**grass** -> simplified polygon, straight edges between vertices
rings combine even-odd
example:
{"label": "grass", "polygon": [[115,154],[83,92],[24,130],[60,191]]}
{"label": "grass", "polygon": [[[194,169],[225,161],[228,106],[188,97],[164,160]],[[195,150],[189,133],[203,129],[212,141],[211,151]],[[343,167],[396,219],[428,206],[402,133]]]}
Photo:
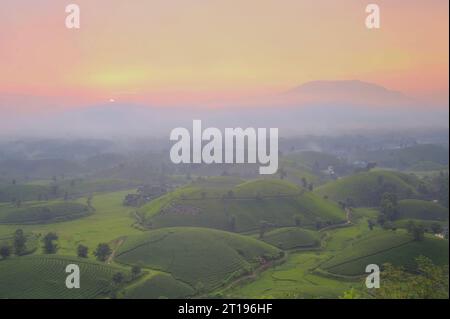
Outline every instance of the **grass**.
{"label": "grass", "polygon": [[345,221],[345,214],[334,202],[326,200],[311,192],[306,192],[296,185],[287,181],[272,179],[261,179],[241,183],[231,188],[229,188],[216,182],[214,187],[209,187],[195,183],[179,189],[151,202],[140,209],[141,212],[152,226],[156,228],[182,226],[206,227],[241,232],[259,229],[262,220],[279,227],[295,225],[295,217],[300,216],[304,225],[315,226],[316,222],[328,223],[333,224]]}
{"label": "grass", "polygon": [[[31,232],[35,234],[45,234],[49,232],[56,232],[59,237],[58,243],[59,249],[58,253],[65,255],[76,255],[76,250],[79,243],[88,246],[91,253],[92,253],[98,244],[104,242],[108,243],[120,237],[142,233],[139,230],[133,227],[135,221],[132,217],[133,208],[123,206],[122,202],[125,195],[134,190],[130,190],[97,195],[93,196],[92,205],[95,209],[94,213],[84,218],[55,224],[37,225],[22,225],[18,226],[10,225],[0,225],[0,236],[13,233],[17,228],[21,228],[27,232]],[[86,203],[86,198],[82,198],[77,201],[81,203]],[[90,254],[90,259],[94,257]]]}
{"label": "grass", "polygon": [[345,201],[350,198],[356,206],[377,206],[383,193],[388,192],[395,192],[400,199],[408,198],[412,198],[417,195],[417,189],[418,179],[408,175],[391,171],[386,171],[376,170],[369,172],[365,172],[342,178],[328,183],[316,189],[315,192],[322,196],[327,196],[336,201]]}
{"label": "grass", "polygon": [[320,265],[320,268],[325,270],[330,273],[348,276],[355,276],[365,274],[365,267],[370,264],[376,264],[381,265],[385,263],[390,263],[408,268],[413,267],[415,258],[421,255],[428,257],[436,264],[448,264],[448,241],[426,237],[424,241],[413,241],[411,236],[403,232],[379,231],[368,235],[346,247],[332,258]]}
{"label": "grass", "polygon": [[0,186],[0,202],[10,202],[15,200],[28,201],[38,200],[40,196],[48,196],[49,198],[53,198],[56,196],[52,196],[50,187],[47,185],[21,184],[17,184],[13,185],[13,184]]}
{"label": "grass", "polygon": [[438,204],[433,202],[420,200],[409,199],[399,201],[398,206],[398,210],[399,214],[398,219],[415,219],[428,220],[443,221],[448,220],[449,216],[449,209]]}
{"label": "grass", "polygon": [[[6,260],[0,261],[0,298],[43,299],[80,299],[95,298],[108,293],[111,288],[112,277],[115,272],[121,271],[127,274],[126,269],[119,267],[114,267],[99,263],[78,258],[48,255],[50,256],[31,256],[12,258]],[[65,271],[67,265],[76,263],[80,268],[80,289],[68,289],[65,284],[65,280],[68,275]]]}
{"label": "grass", "polygon": [[130,265],[140,265],[144,267],[160,270],[169,273],[176,279],[187,283],[193,287],[199,292],[217,287],[235,278],[252,271],[253,267],[258,266],[261,258],[272,259],[281,257],[281,251],[274,247],[249,237],[217,230],[198,228],[168,228],[151,231],[139,236],[129,237],[119,249],[115,261]]}
{"label": "grass", "polygon": [[123,296],[126,299],[160,299],[164,298],[173,299],[180,299],[195,295],[195,290],[191,286],[187,284],[175,279],[169,274],[160,273],[150,277],[150,278],[145,280],[141,283],[126,289]]}
{"label": "grass", "polygon": [[285,249],[287,250],[301,248],[312,248],[320,246],[320,236],[318,232],[313,231],[296,227],[289,227],[285,228],[277,229],[267,232],[264,236],[262,240],[268,243],[281,249]]}
{"label": "grass", "polygon": [[267,270],[261,274],[257,279],[250,282],[244,282],[229,289],[219,292],[225,297],[236,298],[267,299],[280,298],[284,299],[301,298],[337,298],[343,295],[343,293],[353,287],[362,288],[363,282],[346,282],[320,276],[313,273],[312,270],[322,261],[328,256],[318,252],[307,252],[305,253],[297,253],[289,255],[288,260],[283,264]]}
{"label": "grass", "polygon": [[23,204],[18,208],[10,204],[6,204],[0,205],[0,224],[47,224],[76,219],[90,215],[91,211],[86,205],[80,203],[70,202],[55,202],[27,202]]}

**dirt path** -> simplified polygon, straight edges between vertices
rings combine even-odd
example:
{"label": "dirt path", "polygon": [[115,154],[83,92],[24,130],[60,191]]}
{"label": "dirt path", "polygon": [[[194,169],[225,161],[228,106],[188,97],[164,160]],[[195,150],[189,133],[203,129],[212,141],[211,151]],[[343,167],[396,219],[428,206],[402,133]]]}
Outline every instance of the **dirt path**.
{"label": "dirt path", "polygon": [[114,246],[114,248],[111,253],[107,260],[107,264],[111,264],[114,259],[114,258],[119,247],[124,243],[126,239],[125,237],[121,237],[113,242]]}

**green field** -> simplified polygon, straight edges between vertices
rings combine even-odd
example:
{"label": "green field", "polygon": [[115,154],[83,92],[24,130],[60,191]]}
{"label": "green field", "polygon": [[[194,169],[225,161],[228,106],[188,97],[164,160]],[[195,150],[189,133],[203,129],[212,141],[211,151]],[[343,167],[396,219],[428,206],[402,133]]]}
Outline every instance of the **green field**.
{"label": "green field", "polygon": [[46,203],[38,202],[28,202],[18,207],[16,207],[10,204],[0,204],[0,224],[47,224],[72,220],[88,216],[92,211],[89,207],[83,204],[74,202],[50,202]]}
{"label": "green field", "polygon": [[269,223],[275,227],[295,225],[295,217],[300,216],[303,224],[314,228],[317,222],[324,224],[334,224],[344,222],[345,214],[336,203],[326,200],[312,192],[308,192],[291,182],[272,179],[265,179],[261,180],[254,180],[238,184],[233,187],[208,186],[208,181],[204,181],[202,186],[194,183],[166,195],[146,205],[139,210],[146,218],[146,222],[157,228],[163,227],[184,226],[207,227],[240,232],[255,230],[259,228],[262,221]]}
{"label": "green field", "polygon": [[416,219],[427,220],[444,221],[449,219],[449,212],[448,208],[442,206],[437,203],[428,201],[409,199],[399,201],[398,206],[398,219]]}
{"label": "green field", "polygon": [[126,289],[123,297],[127,299],[157,299],[161,298],[176,299],[181,299],[195,295],[196,291],[189,285],[173,278],[170,274],[157,274],[141,283],[132,286]]}
{"label": "green field", "polygon": [[174,278],[187,283],[200,292],[204,289],[211,289],[227,283],[234,278],[250,272],[262,262],[282,257],[281,250],[252,238],[217,230],[196,228],[166,228],[148,232],[142,235],[129,237],[117,252],[116,261],[129,265],[140,265],[147,268],[157,269],[171,274]]}
{"label": "green field", "polygon": [[322,196],[326,196],[336,201],[346,201],[350,198],[355,206],[378,206],[381,196],[386,192],[394,192],[399,199],[412,198],[418,194],[417,188],[419,181],[416,177],[398,172],[375,170],[370,172],[365,172],[342,178],[328,183],[316,189],[315,192]]}
{"label": "green field", "polygon": [[313,231],[305,229],[294,227],[288,227],[286,228],[276,229],[268,232],[264,234],[263,241],[268,243],[279,248],[288,250],[292,249],[311,248],[320,247],[320,236],[318,232]]}
{"label": "green field", "polygon": [[[127,274],[127,269],[120,267],[107,265],[72,257],[56,256],[27,256],[25,257],[13,258],[0,261],[0,299],[4,298],[47,299],[45,298],[58,299],[83,299],[100,297],[108,293],[111,289],[112,276],[116,272],[120,271]],[[64,271],[69,264],[77,264],[80,268],[80,289],[68,289],[64,283],[68,274]]]}
{"label": "green field", "polygon": [[314,299],[323,298],[339,298],[344,292],[354,287],[359,289],[363,287],[363,281],[348,282],[325,277],[314,274],[313,271],[327,256],[320,253],[304,252],[306,253],[296,253],[289,256],[287,261],[281,265],[277,266],[265,271],[256,278],[250,281],[241,283],[220,293],[225,297],[238,298],[250,298],[265,299],[280,298],[284,299],[301,298],[310,298]]}
{"label": "green field", "polygon": [[[142,233],[132,225],[136,222],[132,215],[133,209],[122,205],[125,195],[135,190],[130,190],[96,195],[92,198],[92,205],[95,210],[93,214],[83,218],[54,224],[36,225],[0,225],[0,236],[9,235],[14,232],[17,228],[22,228],[24,231],[42,235],[48,232],[56,232],[59,237],[58,243],[59,249],[58,253],[65,255],[69,255],[75,256],[78,244],[82,244],[89,247],[91,253],[100,242],[111,242],[122,236],[137,234]],[[82,203],[86,203],[86,198],[82,198],[77,202]],[[93,257],[90,253],[92,259]]]}
{"label": "green field", "polygon": [[444,264],[448,264],[448,241],[437,239],[427,238],[423,241],[418,242],[413,240],[411,236],[402,232],[382,231],[370,234],[348,246],[332,258],[320,265],[320,268],[334,274],[353,276],[361,275],[365,273],[365,267],[370,264],[376,264],[381,265],[385,263],[390,263],[412,269],[415,258],[421,255],[428,257],[435,263],[440,265]]}
{"label": "green field", "polygon": [[[438,239],[426,233],[424,241],[416,242],[404,229],[386,230],[377,224],[370,231],[367,220],[376,221],[380,213],[378,209],[366,207],[383,190],[392,186],[399,197],[418,195],[419,179],[415,176],[389,171],[374,170],[333,181],[314,191],[308,191],[301,186],[302,181],[276,177],[246,180],[231,176],[182,178],[190,183],[153,200],[141,207],[124,206],[123,201],[126,195],[137,190],[107,191],[115,188],[113,180],[63,182],[61,190],[71,186],[75,200],[65,201],[59,200],[23,201],[19,204],[8,202],[0,203],[0,244],[12,245],[15,229],[23,229],[27,237],[26,256],[0,259],[0,286],[15,288],[0,290],[0,298],[103,298],[113,296],[132,299],[211,297],[250,298],[338,298],[351,288],[357,289],[359,296],[371,298],[364,286],[365,267],[372,263],[380,265],[389,262],[410,269],[414,266],[414,259],[420,255],[428,256],[438,265],[448,264],[448,240]],[[434,202],[408,198],[398,200],[398,219],[393,223],[404,228],[411,219],[421,223],[448,225],[448,210]],[[65,288],[65,266],[69,263],[80,264],[82,271],[82,285],[87,289],[71,290]],[[42,255],[42,238],[48,231],[58,234],[58,250],[56,255]],[[109,243],[114,254],[104,263],[95,262],[93,252],[99,243]],[[354,208],[348,221],[337,200],[346,200],[348,195],[363,207]],[[88,259],[75,258],[78,244],[86,245],[89,249]],[[126,281],[118,287],[113,284],[112,277],[118,270],[127,275]],[[87,206],[89,192],[83,198],[82,191],[89,183],[96,185],[86,189],[101,191],[92,193],[91,208]],[[131,266],[140,266],[143,273],[133,278],[129,276]],[[29,185],[45,187],[54,181],[35,181]],[[118,188],[128,185],[118,182]]]}

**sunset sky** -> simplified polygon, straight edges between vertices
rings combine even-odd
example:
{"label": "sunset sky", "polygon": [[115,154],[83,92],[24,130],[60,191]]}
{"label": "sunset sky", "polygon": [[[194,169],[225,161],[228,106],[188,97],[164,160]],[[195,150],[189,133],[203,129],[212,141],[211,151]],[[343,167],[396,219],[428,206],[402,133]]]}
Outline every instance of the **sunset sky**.
{"label": "sunset sky", "polygon": [[[112,101],[135,102],[151,104],[165,103],[181,105],[187,101],[232,98],[281,92],[310,81],[319,80],[345,80],[356,79],[375,83],[411,96],[445,103],[448,97],[448,23],[448,0],[372,1],[350,0],[331,1],[319,0],[113,0],[1,0],[0,5],[0,97],[25,95],[63,98],[68,104],[85,104]],[[365,6],[372,2],[381,5],[381,30],[368,30],[365,26]],[[65,5],[76,2],[81,8],[81,30],[70,30],[65,27]]]}

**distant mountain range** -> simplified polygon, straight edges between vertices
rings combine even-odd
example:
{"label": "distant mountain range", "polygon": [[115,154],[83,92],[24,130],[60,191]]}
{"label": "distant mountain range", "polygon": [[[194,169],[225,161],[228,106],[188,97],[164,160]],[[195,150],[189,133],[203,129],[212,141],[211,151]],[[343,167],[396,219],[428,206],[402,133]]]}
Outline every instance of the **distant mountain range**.
{"label": "distant mountain range", "polygon": [[[448,128],[448,108],[430,108],[399,92],[390,90],[378,85],[360,81],[313,81],[282,93],[266,96],[225,102],[209,103],[215,108],[207,108],[202,105],[196,106],[162,107],[148,106],[124,103],[109,103],[101,105],[69,109],[63,112],[34,113],[31,117],[26,113],[14,115],[13,100],[10,96],[7,101],[0,98],[0,109],[8,108],[11,114],[3,113],[4,121],[0,130],[25,134],[29,132],[53,134],[52,132],[61,132],[65,134],[138,135],[168,135],[173,127],[191,127],[193,119],[201,119],[207,126],[224,127],[279,127],[281,136],[304,133],[315,133],[330,134],[355,130],[390,130],[433,127]],[[32,98],[28,97],[31,102],[36,102]]]}

